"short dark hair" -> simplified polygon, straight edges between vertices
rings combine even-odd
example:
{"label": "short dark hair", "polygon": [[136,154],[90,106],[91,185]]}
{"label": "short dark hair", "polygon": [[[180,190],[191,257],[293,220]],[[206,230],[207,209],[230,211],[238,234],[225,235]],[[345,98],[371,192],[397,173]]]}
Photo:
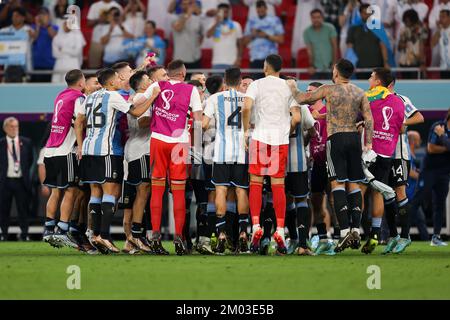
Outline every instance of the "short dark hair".
{"label": "short dark hair", "polygon": [[75,85],[78,81],[84,77],[84,75],[82,71],[78,69],[75,69],[68,71],[65,76],[65,80],[68,86],[70,86]]}
{"label": "short dark hair", "polygon": [[419,16],[416,10],[412,9],[408,9],[410,10],[406,10],[403,14],[402,19],[403,24],[407,20],[411,21],[412,24],[416,24],[420,22]]}
{"label": "short dark hair", "polygon": [[241,70],[238,68],[234,67],[232,68],[226,69],[225,74],[225,83],[229,86],[238,86],[241,80]]}
{"label": "short dark hair", "polygon": [[133,90],[137,92],[143,79],[143,75],[147,75],[146,71],[139,71],[132,75],[129,81],[130,86]]}
{"label": "short dark hair", "polygon": [[309,86],[317,88],[321,87],[323,84],[319,82],[312,82],[307,86]]}
{"label": "short dark hair", "polygon": [[203,87],[201,83],[199,82],[201,81],[195,80],[190,80],[186,82],[186,83],[194,86],[198,88],[202,88],[203,90]]}
{"label": "short dark hair", "polygon": [[450,10],[446,9],[442,9],[444,10],[440,10],[440,13],[444,13],[448,16],[450,16]]}
{"label": "short dark hair", "polygon": [[17,13],[21,15],[22,17],[26,17],[27,13],[27,11],[23,8],[19,8],[21,7],[17,8],[16,8],[12,10],[12,14],[16,12]]}
{"label": "short dark hair", "polygon": [[217,8],[220,9],[230,9],[230,5],[227,3],[222,2],[222,3],[219,4]]}
{"label": "short dark hair", "polygon": [[146,70],[147,74],[150,77],[148,78],[152,78],[153,74],[157,71],[164,68],[164,66],[160,65],[155,65],[157,66],[152,66]]}
{"label": "short dark hair", "polygon": [[120,70],[130,66],[130,64],[129,63],[125,61],[120,61],[122,62],[118,62],[114,64],[113,63],[112,69],[117,72],[121,71]]}
{"label": "short dark hair", "polygon": [[193,72],[192,74],[191,72],[190,78],[191,78],[196,75],[203,75],[203,73],[201,72]]}
{"label": "short dark hair", "polygon": [[90,74],[85,74],[85,79],[88,80],[95,77],[96,79],[97,77],[98,76],[94,73],[88,73]]}
{"label": "short dark hair", "polygon": [[349,60],[345,59],[340,59],[336,64],[335,66],[340,76],[346,79],[351,79],[349,78],[353,75],[354,69],[354,65]]}
{"label": "short dark hair", "polygon": [[212,75],[206,79],[206,81],[205,85],[208,91],[211,95],[217,93],[222,86],[223,84],[223,78],[219,75]]}
{"label": "short dark hair", "polygon": [[267,56],[265,60],[266,63],[270,65],[275,72],[279,72],[281,70],[282,66],[282,58],[280,55],[276,54],[272,54],[268,56]]}
{"label": "short dark hair", "polygon": [[114,69],[110,68],[103,68],[97,72],[97,77],[99,82],[102,86],[106,85],[106,84],[108,81],[109,80],[116,75],[116,71]]}
{"label": "short dark hair", "polygon": [[263,6],[267,8],[267,5],[265,1],[263,0],[258,0],[256,3],[256,7],[259,8],[259,7],[263,7]]}
{"label": "short dark hair", "polygon": [[360,6],[359,11],[361,13],[366,11],[364,10],[367,10],[371,5],[366,3],[362,3]]}
{"label": "short dark hair", "polygon": [[323,15],[323,14],[322,10],[321,10],[317,8],[313,9],[310,13],[311,16],[316,13],[319,13],[322,17]]}
{"label": "short dark hair", "polygon": [[390,69],[384,68],[374,68],[373,71],[380,82],[381,82],[382,86],[386,87],[393,81],[393,77],[391,72]]}
{"label": "short dark hair", "polygon": [[169,74],[173,74],[174,72],[179,70],[185,67],[184,62],[181,60],[174,60],[170,62],[167,67],[167,70]]}
{"label": "short dark hair", "polygon": [[246,76],[242,76],[242,80],[249,79],[254,80],[254,77],[250,75],[244,75]]}
{"label": "short dark hair", "polygon": [[151,24],[153,27],[154,28],[156,29],[156,25],[155,21],[151,20],[147,20],[146,23],[147,24]]}

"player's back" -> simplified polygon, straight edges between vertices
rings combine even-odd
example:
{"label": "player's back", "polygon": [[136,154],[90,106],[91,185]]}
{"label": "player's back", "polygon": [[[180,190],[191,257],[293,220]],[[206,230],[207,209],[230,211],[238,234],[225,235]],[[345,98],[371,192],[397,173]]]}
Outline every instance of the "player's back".
{"label": "player's back", "polygon": [[245,163],[244,130],[242,123],[242,110],[244,102],[244,94],[234,89],[229,90],[217,93],[211,96],[209,101],[214,105],[216,131],[214,157],[214,162],[220,163],[229,162]]}
{"label": "player's back", "polygon": [[364,91],[355,85],[349,83],[347,84],[338,84],[330,85],[326,99],[327,101],[327,126],[328,136],[341,132],[357,132],[356,124],[361,111],[361,107],[364,99],[366,99]]}
{"label": "player's back", "polygon": [[86,137],[83,143],[83,155],[103,156],[108,155],[123,155],[123,147],[121,143],[121,134],[117,127],[120,117],[124,114],[112,106],[117,101],[123,101],[123,98],[115,91],[108,91],[104,88],[90,95],[86,99],[85,103],[86,121]]}

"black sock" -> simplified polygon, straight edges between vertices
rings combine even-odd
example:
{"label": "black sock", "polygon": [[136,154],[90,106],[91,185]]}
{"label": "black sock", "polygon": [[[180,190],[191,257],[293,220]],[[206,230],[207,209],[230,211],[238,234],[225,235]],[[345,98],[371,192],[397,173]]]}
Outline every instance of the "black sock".
{"label": "black sock", "polygon": [[69,223],[69,230],[71,234],[79,234],[78,221],[79,220],[71,220]]}
{"label": "black sock", "polygon": [[141,223],[137,223],[133,222],[132,225],[131,231],[133,239],[134,238],[140,238],[142,235],[143,228]]}
{"label": "black sock", "polygon": [[202,204],[197,207],[197,213],[196,211],[197,219],[197,242],[199,237],[207,236],[208,232],[207,228],[208,228],[207,222],[208,218],[208,215],[206,209],[206,204]]}
{"label": "black sock", "polygon": [[247,233],[249,224],[249,214],[239,214],[239,233],[245,232],[246,233]]}
{"label": "black sock", "polygon": [[333,225],[333,238],[335,239],[339,239],[340,237],[340,227],[339,225],[335,225],[334,227]]}
{"label": "black sock", "polygon": [[234,246],[236,247],[238,243],[239,237],[239,215],[238,213],[234,213],[232,220],[232,224],[231,226],[232,230],[233,238],[232,238]]}
{"label": "black sock", "polygon": [[370,233],[370,238],[378,240],[380,239],[381,229],[381,227],[374,227],[372,226]]}
{"label": "black sock", "polygon": [[327,235],[326,224],[324,223],[318,223],[317,225],[316,223],[317,232],[318,230],[318,235],[320,240],[325,239],[327,239]]}
{"label": "black sock", "polygon": [[48,231],[54,231],[54,230],[56,223],[55,219],[50,218],[46,217],[45,222],[45,229]]}
{"label": "black sock", "polygon": [[82,223],[78,224],[78,231],[83,234],[86,233],[87,229],[87,225],[85,223]]}
{"label": "black sock", "polygon": [[[227,211],[225,216],[226,222],[225,232],[230,239],[234,240],[234,234],[233,229],[234,217],[238,215],[236,213]],[[219,233],[220,235],[220,232]]]}
{"label": "black sock", "polygon": [[213,233],[216,234],[216,227],[215,229],[216,221],[216,212],[215,205],[210,203],[208,203],[207,208],[207,216],[208,214],[207,221],[207,234],[206,236],[210,239]]}
{"label": "black sock", "polygon": [[395,198],[387,201],[386,202],[384,206],[385,208],[385,216],[387,224],[388,224],[390,237],[396,237],[398,234],[396,224],[396,216],[398,212],[399,209],[396,201]]}
{"label": "black sock", "polygon": [[359,190],[351,193],[347,195],[347,199],[349,211],[350,211],[351,219],[351,228],[354,228],[359,229],[361,224],[361,216],[362,202],[362,198],[361,191]]}
{"label": "black sock", "polygon": [[308,218],[309,210],[308,206],[306,202],[302,203],[297,203],[296,206],[297,228],[298,232],[299,246],[306,249],[307,247],[307,241],[309,232],[308,223]]}
{"label": "black sock", "polygon": [[101,207],[102,212],[101,221],[101,234],[100,234],[103,239],[109,239],[110,237],[110,228],[114,213],[115,207],[115,203],[109,202],[102,202]]}
{"label": "black sock", "polygon": [[334,206],[336,214],[339,224],[341,230],[344,230],[349,228],[348,210],[347,198],[345,189],[334,189],[336,190],[332,191],[334,199]]}
{"label": "black sock", "polygon": [[151,219],[151,213],[149,203],[144,210],[144,215],[142,221],[142,225],[144,226],[143,231],[143,237],[146,237],[146,231],[150,231],[152,230]]}
{"label": "black sock", "polygon": [[399,217],[401,228],[401,238],[409,239],[409,205],[408,198],[406,198],[398,202],[398,209]]}
{"label": "black sock", "polygon": [[225,215],[221,217],[216,216],[216,227],[218,235],[216,236],[219,236],[222,232],[226,233],[227,223],[226,215]]}
{"label": "black sock", "polygon": [[90,203],[89,206],[89,213],[91,214],[92,220],[92,224],[93,232],[95,236],[99,236],[101,231],[102,211],[101,204],[99,203]]}
{"label": "black sock", "polygon": [[297,230],[296,225],[296,212],[295,207],[294,209],[288,210],[286,213],[285,220],[285,224],[288,230],[290,238],[293,240],[297,240],[298,238]]}
{"label": "black sock", "polygon": [[189,247],[192,243],[192,241],[190,233],[190,225],[191,215],[190,210],[186,210],[186,214],[185,223],[183,229],[183,235]]}

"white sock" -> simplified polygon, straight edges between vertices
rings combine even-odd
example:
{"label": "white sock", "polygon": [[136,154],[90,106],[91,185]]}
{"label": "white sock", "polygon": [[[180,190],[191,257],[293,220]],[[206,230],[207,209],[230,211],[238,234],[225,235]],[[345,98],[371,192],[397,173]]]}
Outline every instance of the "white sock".
{"label": "white sock", "polygon": [[347,234],[350,230],[349,228],[345,229],[341,229],[340,232],[340,236],[341,238],[346,236]]}

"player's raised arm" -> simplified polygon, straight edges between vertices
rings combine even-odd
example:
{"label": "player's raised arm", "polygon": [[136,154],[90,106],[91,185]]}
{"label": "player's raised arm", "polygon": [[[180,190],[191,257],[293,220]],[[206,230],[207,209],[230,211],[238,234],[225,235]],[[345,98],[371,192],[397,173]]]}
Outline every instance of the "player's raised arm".
{"label": "player's raised arm", "polygon": [[155,86],[152,90],[151,92],[151,96],[149,98],[145,99],[141,99],[131,106],[130,111],[129,109],[128,113],[135,117],[139,117],[143,115],[149,108],[160,93],[160,89],[159,86]]}
{"label": "player's raised arm", "polygon": [[369,102],[366,96],[364,95],[361,102],[361,109],[362,115],[364,119],[365,131],[365,142],[366,140],[365,149],[369,151],[372,147],[373,127],[373,119],[371,111]]}
{"label": "player's raised arm", "polygon": [[297,103],[302,104],[312,104],[319,100],[326,98],[327,95],[329,90],[330,85],[324,85],[314,91],[310,92],[304,92],[300,91],[297,87],[297,84],[295,80],[290,79],[286,81],[288,85],[291,90],[293,96]]}

